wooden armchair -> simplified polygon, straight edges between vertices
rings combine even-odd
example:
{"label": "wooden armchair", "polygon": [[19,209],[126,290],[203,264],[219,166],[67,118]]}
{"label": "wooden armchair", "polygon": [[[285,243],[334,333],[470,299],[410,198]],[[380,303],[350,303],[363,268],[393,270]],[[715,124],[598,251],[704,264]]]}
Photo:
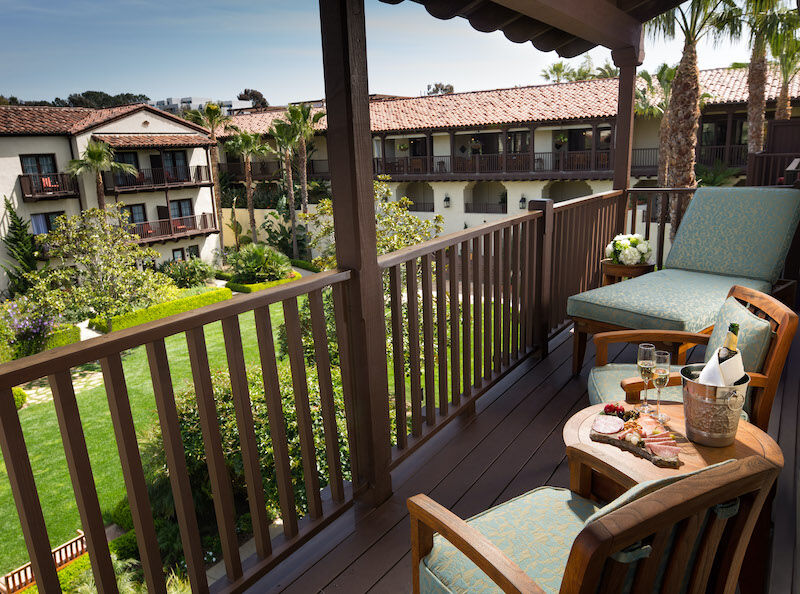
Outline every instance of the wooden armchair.
{"label": "wooden armchair", "polygon": [[[773,335],[763,364],[759,372],[749,370],[751,391],[750,421],[766,432],[768,426],[774,397],[792,341],[798,325],[798,314],[772,296],[736,284],[727,295],[734,298],[756,316],[769,322]],[[596,363],[598,367],[605,366],[608,360],[608,345],[616,343],[635,343],[649,342],[678,345],[678,365],[685,364],[686,352],[694,345],[707,345],[711,334],[661,330],[624,330],[601,333],[594,336],[596,348]],[[644,382],[638,377],[622,378],[620,383],[628,403],[638,403]],[[671,372],[668,386],[681,386],[681,377],[679,372]]]}
{"label": "wooden armchair", "polygon": [[[755,522],[780,468],[757,456],[710,467],[661,486],[644,483],[635,487],[581,524],[572,542],[559,543],[562,550],[553,550],[550,556],[532,560],[524,548],[525,528],[499,516],[496,525],[499,530],[492,534],[492,514],[502,514],[503,508],[544,490],[563,491],[550,487],[536,490],[465,521],[426,496],[417,495],[408,500],[411,525],[413,588],[414,594],[460,590],[483,593],[499,587],[505,592],[539,593],[559,590],[561,594],[620,593],[629,579],[632,592],[678,591],[684,579],[688,579],[688,593],[709,592],[731,594],[735,591],[742,562]],[[523,514],[550,514],[549,522],[558,518],[552,510],[537,509],[535,504],[521,510]],[[589,501],[572,494],[570,508]]]}

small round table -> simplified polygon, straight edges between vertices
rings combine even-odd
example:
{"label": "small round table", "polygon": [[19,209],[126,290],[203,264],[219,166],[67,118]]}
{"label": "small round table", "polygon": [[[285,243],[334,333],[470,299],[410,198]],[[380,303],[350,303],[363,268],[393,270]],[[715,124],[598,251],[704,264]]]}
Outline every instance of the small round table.
{"label": "small round table", "polygon": [[614,264],[610,258],[601,260],[601,278],[602,286],[613,284],[627,278],[634,278],[650,272],[654,272],[655,264],[641,264],[629,266],[621,264]]}
{"label": "small round table", "polygon": [[[611,501],[636,484],[650,480],[663,478],[696,470],[730,459],[739,459],[754,455],[761,456],[782,469],[784,463],[783,454],[777,443],[764,431],[744,420],[740,420],[735,441],[731,446],[720,448],[698,445],[686,439],[683,403],[662,403],[661,408],[671,419],[666,425],[671,432],[677,434],[676,440],[681,449],[679,457],[683,464],[677,469],[657,467],[647,460],[609,444],[594,442],[589,437],[590,429],[595,417],[603,408],[604,404],[593,405],[580,411],[568,420],[563,430],[570,475],[570,489],[579,495],[601,501]],[[759,583],[766,570],[768,550],[772,496],[765,503],[753,533],[740,576],[740,586],[745,579],[749,584]],[[601,473],[597,471],[597,467],[606,469]],[[746,588],[751,592],[758,589]]]}

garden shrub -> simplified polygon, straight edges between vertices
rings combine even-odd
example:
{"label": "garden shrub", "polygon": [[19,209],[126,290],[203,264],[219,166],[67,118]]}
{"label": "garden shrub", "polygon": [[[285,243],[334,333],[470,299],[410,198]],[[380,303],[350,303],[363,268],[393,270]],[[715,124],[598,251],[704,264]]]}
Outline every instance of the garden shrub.
{"label": "garden shrub", "polygon": [[99,318],[90,319],[89,326],[100,332],[109,332],[115,330],[120,330],[194,309],[231,298],[232,294],[230,289],[220,287],[202,293],[157,304],[149,307],[113,317],[107,320]]}
{"label": "garden shrub", "polygon": [[291,262],[292,266],[306,270],[316,273],[321,272],[321,269],[316,266],[310,262],[304,260],[296,259],[292,259]]}
{"label": "garden shrub", "polygon": [[55,325],[55,319],[41,308],[32,300],[26,297],[21,297],[9,303],[5,309],[5,317],[12,336],[10,344],[15,359],[35,354],[44,350],[48,336],[52,331]]}
{"label": "garden shrub", "polygon": [[[323,299],[323,310],[325,318],[329,357],[332,365],[339,366],[339,354],[333,302],[332,289],[324,289],[322,293]],[[307,364],[316,365],[316,358],[313,341],[313,334],[310,305],[309,299],[305,298],[300,301],[299,316],[304,356]],[[288,343],[285,323],[281,323],[278,329],[277,339],[278,355],[284,359],[288,354]]]}
{"label": "garden shrub", "polygon": [[217,270],[214,275],[215,278],[219,280],[223,280],[228,281],[232,279],[233,275],[232,273],[226,272],[221,270]]}
{"label": "garden shrub", "polygon": [[[178,419],[201,536],[208,546],[216,547],[217,529],[194,387],[189,383],[175,391]],[[154,423],[140,441],[145,474],[163,560],[166,565],[175,565],[183,558],[162,439],[158,425]],[[249,511],[239,437],[228,369],[219,369],[212,372],[212,389],[217,408],[223,452],[232,483],[237,522],[241,530],[247,530],[247,522],[244,517]],[[247,381],[252,401],[253,421],[268,516],[274,518],[280,513],[280,509],[272,443],[264,394],[263,375],[259,365],[247,368]],[[279,361],[278,366],[280,394],[285,422],[296,505],[300,514],[308,511],[301,459],[301,450],[289,361]],[[320,411],[320,396],[315,367],[308,367],[309,398],[319,478],[321,487],[328,484],[328,470],[323,427]],[[332,370],[339,447],[345,479],[349,481],[349,456],[340,373],[336,366]]]}
{"label": "garden shrub", "polygon": [[131,530],[109,542],[109,548],[111,553],[116,555],[118,559],[132,559],[139,560],[140,557],[135,532],[132,528]]}
{"label": "garden shrub", "polygon": [[67,345],[75,343],[80,341],[80,327],[70,324],[57,326],[49,335],[46,339],[45,350]]}
{"label": "garden shrub", "polygon": [[[61,588],[63,592],[71,592],[77,589],[80,584],[83,580],[86,572],[91,572],[91,565],[88,553],[84,553],[60,569],[57,574]],[[24,590],[24,594],[33,594],[39,592],[37,585],[34,584]]]}
{"label": "garden shrub", "polygon": [[227,264],[231,266],[233,274],[232,281],[241,284],[250,284],[283,279],[288,277],[292,270],[289,258],[283,254],[262,244],[250,244],[243,247],[238,251],[228,252],[227,257]]}
{"label": "garden shrub", "polygon": [[119,526],[122,530],[127,532],[133,530],[133,522],[129,502],[127,498],[122,498],[111,511],[110,516],[110,520]]}
{"label": "garden shrub", "polygon": [[20,410],[24,405],[27,402],[28,396],[24,389],[18,386],[12,387],[12,392],[15,404],[16,410]]}
{"label": "garden shrub", "polygon": [[167,261],[161,264],[158,269],[159,271],[172,279],[179,288],[189,288],[204,284],[212,275],[213,271],[213,267],[199,258],[194,257],[186,260],[177,260]]}
{"label": "garden shrub", "polygon": [[299,273],[292,271],[290,277],[268,282],[246,284],[242,284],[230,281],[226,284],[226,288],[239,293],[250,293],[266,289],[293,281],[302,277]]}

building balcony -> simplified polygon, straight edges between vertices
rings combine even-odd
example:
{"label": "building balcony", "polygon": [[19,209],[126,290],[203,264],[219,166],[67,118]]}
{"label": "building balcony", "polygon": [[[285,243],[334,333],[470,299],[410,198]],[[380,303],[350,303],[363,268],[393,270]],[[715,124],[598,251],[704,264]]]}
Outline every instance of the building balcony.
{"label": "building balcony", "polygon": [[[251,163],[251,173],[253,181],[270,181],[279,180],[282,175],[282,170],[280,164],[276,161],[256,161]],[[232,162],[230,163],[219,163],[219,171],[221,176],[227,176],[228,180],[234,182],[244,182],[245,178],[244,164],[239,162]],[[328,160],[308,160],[308,177],[314,179],[328,179],[329,175]]]}
{"label": "building balcony", "polygon": [[412,202],[408,207],[408,211],[417,212],[434,212],[434,202]]}
{"label": "building balcony", "polygon": [[131,232],[139,237],[138,243],[146,243],[165,242],[171,240],[176,240],[201,235],[207,235],[218,232],[218,228],[214,224],[214,217],[210,212],[184,217],[148,221],[136,223],[131,223]]}
{"label": "building balcony", "polygon": [[474,202],[466,202],[464,205],[464,212],[467,213],[507,214],[507,203],[496,203]]}
{"label": "building balcony", "polygon": [[136,174],[128,174],[108,171],[102,173],[104,189],[106,193],[128,193],[154,191],[173,188],[199,187],[212,185],[209,167],[204,165],[186,166],[156,169],[139,169]]}
{"label": "building balcony", "polygon": [[66,173],[50,173],[48,174],[23,174],[19,175],[19,180],[23,201],[28,202],[35,202],[45,200],[56,200],[66,198],[77,198],[80,194],[77,179],[70,174]]}

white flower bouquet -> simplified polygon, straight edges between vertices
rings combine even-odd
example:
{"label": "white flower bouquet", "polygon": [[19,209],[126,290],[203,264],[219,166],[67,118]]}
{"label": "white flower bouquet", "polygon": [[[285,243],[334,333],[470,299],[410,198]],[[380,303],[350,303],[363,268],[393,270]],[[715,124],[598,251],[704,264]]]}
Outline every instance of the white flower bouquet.
{"label": "white flower bouquet", "polygon": [[654,264],[654,253],[648,241],[640,234],[619,234],[605,247],[605,257],[611,259],[613,263],[630,266],[644,264]]}

